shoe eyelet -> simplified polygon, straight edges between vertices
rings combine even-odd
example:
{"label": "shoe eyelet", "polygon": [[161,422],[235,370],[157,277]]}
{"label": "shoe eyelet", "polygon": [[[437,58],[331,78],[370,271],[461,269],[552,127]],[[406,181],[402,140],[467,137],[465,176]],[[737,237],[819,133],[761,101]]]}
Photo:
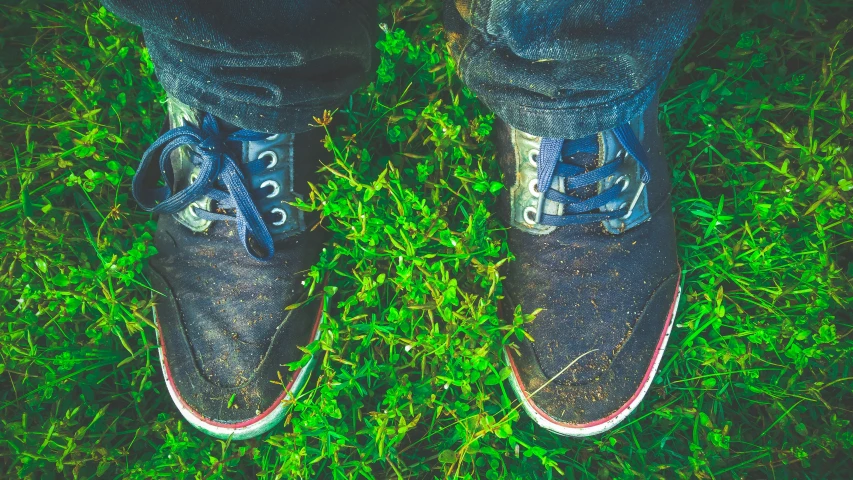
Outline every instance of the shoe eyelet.
{"label": "shoe eyelet", "polygon": [[265,169],[271,169],[276,166],[278,161],[278,157],[276,153],[272,151],[263,151],[258,157],[258,161],[268,157],[271,159]]}
{"label": "shoe eyelet", "polygon": [[532,179],[528,184],[528,189],[530,193],[534,198],[538,198],[541,194],[540,190],[538,188],[538,179]]}
{"label": "shoe eyelet", "polygon": [[528,153],[528,161],[533,165],[531,166],[537,167],[538,165],[537,161],[540,153],[540,149],[531,149]]}
{"label": "shoe eyelet", "polygon": [[273,198],[279,195],[281,189],[279,183],[272,180],[268,180],[261,183],[260,188],[262,189],[268,187],[272,187],[273,191],[270,194],[266,195],[266,198]]}
{"label": "shoe eyelet", "polygon": [[287,214],[283,209],[279,208],[274,208],[270,210],[270,213],[274,214],[278,214],[280,217],[280,219],[271,223],[275,226],[279,226],[283,225],[286,221],[287,219]]}
{"label": "shoe eyelet", "polygon": [[197,206],[195,203],[191,203],[187,208],[189,215],[195,218],[200,218],[200,217],[196,211]]}
{"label": "shoe eyelet", "polygon": [[277,140],[280,135],[281,134],[274,134],[267,137],[266,136],[266,141],[273,141]]}
{"label": "shoe eyelet", "polygon": [[523,214],[525,222],[531,225],[536,225],[537,209],[533,207],[529,207],[524,210],[524,214]]}
{"label": "shoe eyelet", "polygon": [[621,182],[622,186],[620,192],[624,192],[628,187],[630,183],[630,179],[627,175],[623,175],[616,179],[617,180],[613,183],[616,184],[620,184]]}
{"label": "shoe eyelet", "polygon": [[198,178],[198,173],[196,172],[192,172],[189,178],[190,184],[194,184]]}

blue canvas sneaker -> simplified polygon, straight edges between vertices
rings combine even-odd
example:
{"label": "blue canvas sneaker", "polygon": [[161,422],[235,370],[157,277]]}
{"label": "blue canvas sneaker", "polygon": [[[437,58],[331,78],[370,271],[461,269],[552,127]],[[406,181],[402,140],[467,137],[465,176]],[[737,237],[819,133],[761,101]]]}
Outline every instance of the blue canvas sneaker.
{"label": "blue canvas sneaker", "polygon": [[509,264],[504,287],[503,315],[509,315],[518,304],[525,313],[543,309],[526,328],[534,341],[523,341],[517,350],[507,348],[504,357],[513,370],[509,380],[528,414],[542,427],[566,436],[585,436],[603,433],[620,423],[637,407],[651,385],[667,344],[680,294],[680,270],[677,257],[674,221],[670,203],[670,176],[657,127],[657,102],[627,125],[577,140],[540,138],[499,123],[496,128],[499,159],[508,188],[500,201],[501,215],[510,228],[508,233],[509,247],[517,259]]}
{"label": "blue canvas sneaker", "polygon": [[260,435],[283,421],[288,400],[292,400],[308,379],[313,362],[292,372],[285,365],[303,358],[299,349],[317,338],[322,315],[321,301],[310,300],[303,284],[304,274],[316,261],[324,240],[321,230],[308,228],[315,220],[289,204],[306,193],[308,180],[314,175],[322,152],[320,131],[298,134],[269,134],[238,129],[209,114],[195,110],[172,99],[168,104],[171,129],[163,134],[145,153],[133,182],[133,195],[144,209],[160,214],[154,242],[158,252],[150,261],[147,273],[155,294],[155,315],[160,345],[160,357],[168,391],[181,414],[196,428],[215,437],[243,439]]}

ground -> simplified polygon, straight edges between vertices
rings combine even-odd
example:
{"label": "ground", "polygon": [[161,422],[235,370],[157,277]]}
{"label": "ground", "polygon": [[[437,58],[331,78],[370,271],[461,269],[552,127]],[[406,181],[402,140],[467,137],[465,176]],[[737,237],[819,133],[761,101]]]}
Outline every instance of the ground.
{"label": "ground", "polygon": [[330,318],[320,339],[307,350],[324,353],[313,383],[302,393],[285,425],[254,441],[216,441],[191,429],[171,404],[158,366],[150,293],[141,266],[152,253],[153,222],[129,197],[129,181],[143,149],[156,137],[164,115],[162,93],[138,31],[87,0],[22,0],[0,7],[0,312],[0,478],[653,478],[848,478],[853,464],[853,222],[851,218],[853,133],[849,94],[853,89],[853,7],[848,0],[718,0],[677,58],[662,95],[660,118],[673,171],[673,190],[685,291],[673,336],[657,380],[644,403],[623,425],[602,437],[580,440],[558,438],[535,426],[519,409],[500,357],[502,345],[517,342],[529,317],[518,313],[513,325],[498,320],[496,306],[502,292],[499,266],[512,259],[501,226],[489,210],[501,189],[489,137],[493,117],[460,82],[446,53],[436,0],[383,1],[378,78],[333,114],[343,125],[330,133],[325,170],[306,206],[321,209],[333,238],[310,278],[330,277],[324,294]]}

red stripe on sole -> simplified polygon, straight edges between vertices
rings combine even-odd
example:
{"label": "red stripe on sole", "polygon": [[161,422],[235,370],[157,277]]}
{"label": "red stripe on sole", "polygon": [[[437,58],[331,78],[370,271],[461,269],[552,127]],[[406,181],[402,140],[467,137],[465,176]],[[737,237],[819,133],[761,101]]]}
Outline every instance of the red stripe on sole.
{"label": "red stripe on sole", "polygon": [[[252,425],[262,420],[274,411],[281,403],[290,391],[304,367],[297,370],[293,373],[290,381],[280,396],[274,401],[272,405],[259,415],[240,423],[223,423],[207,419],[202,416],[189,405],[182,397],[172,377],[169,365],[166,356],[166,349],[162,333],[160,337],[161,358],[165,369],[165,376],[183,407],[194,415],[198,421],[212,426],[236,430],[242,428]],[[318,331],[323,311],[323,306],[321,302],[310,338],[315,340]],[[158,320],[157,325],[158,331],[160,329]]]}
{"label": "red stripe on sole", "polygon": [[641,383],[630,399],[612,414],[596,421],[583,424],[576,424],[560,422],[552,418],[531,400],[531,396],[521,381],[518,369],[509,348],[505,346],[505,351],[517,383],[524,396],[520,401],[525,402],[547,421],[557,426],[581,430],[598,426],[612,420],[620,415],[633,404],[653,379],[657,367],[665,351],[665,344],[671,330],[674,314],[680,295],[680,288],[681,274],[679,274],[674,296],[662,334],[656,347],[657,353],[652,359]]}

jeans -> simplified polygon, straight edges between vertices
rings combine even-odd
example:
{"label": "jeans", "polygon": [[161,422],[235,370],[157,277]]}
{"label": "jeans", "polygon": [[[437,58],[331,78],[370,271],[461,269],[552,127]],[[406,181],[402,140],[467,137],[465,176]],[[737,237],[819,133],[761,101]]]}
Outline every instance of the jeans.
{"label": "jeans", "polygon": [[[712,0],[446,0],[445,19],[448,42],[464,82],[500,117],[514,127],[537,136],[574,139],[621,125],[638,115],[655,96],[676,53]],[[375,0],[253,0],[247,3],[228,0],[102,0],[106,7],[129,22],[140,25],[158,76],[166,91],[181,102],[213,114],[240,127],[269,133],[305,131],[315,115],[342,106],[349,95],[372,77],[375,68],[377,23]]]}

